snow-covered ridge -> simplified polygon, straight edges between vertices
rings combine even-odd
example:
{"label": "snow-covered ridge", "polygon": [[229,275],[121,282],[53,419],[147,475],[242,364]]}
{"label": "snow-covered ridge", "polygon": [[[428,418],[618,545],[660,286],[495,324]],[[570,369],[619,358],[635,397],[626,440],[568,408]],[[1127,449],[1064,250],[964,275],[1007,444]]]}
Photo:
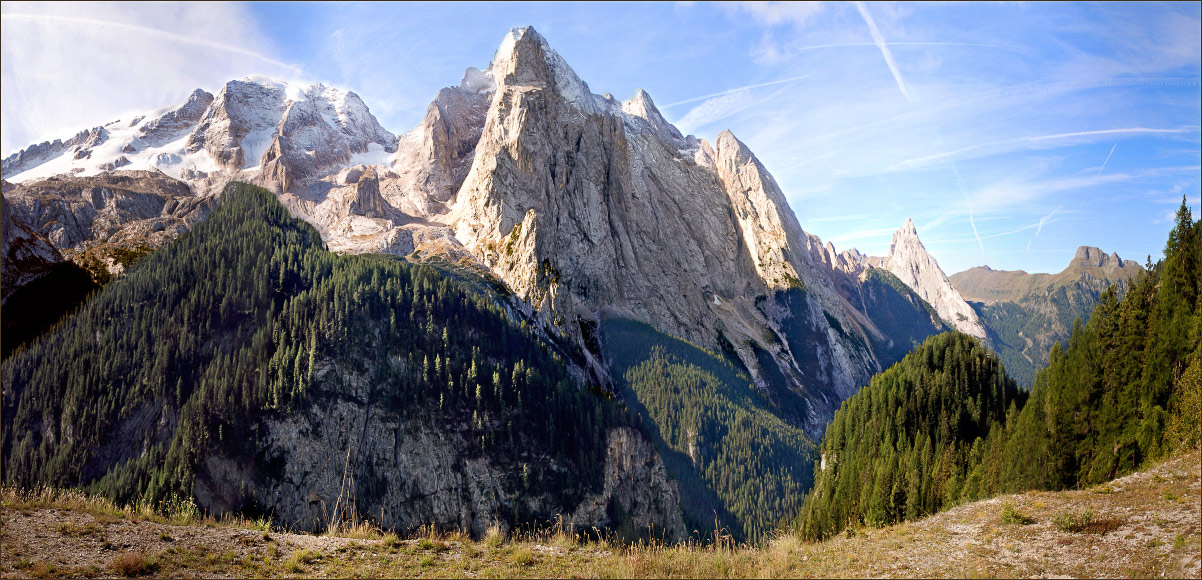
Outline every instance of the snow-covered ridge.
{"label": "snow-covered ridge", "polygon": [[189,183],[220,176],[250,178],[269,162],[280,158],[285,171],[310,177],[327,173],[355,160],[383,161],[381,153],[395,151],[397,137],[381,127],[362,100],[353,92],[321,84],[301,85],[258,76],[228,82],[216,96],[197,88],[185,103],[136,115],[131,121],[117,120],[67,139],[34,145],[10,156],[3,162],[3,178],[17,183],[62,174],[88,176],[115,169],[156,170]]}

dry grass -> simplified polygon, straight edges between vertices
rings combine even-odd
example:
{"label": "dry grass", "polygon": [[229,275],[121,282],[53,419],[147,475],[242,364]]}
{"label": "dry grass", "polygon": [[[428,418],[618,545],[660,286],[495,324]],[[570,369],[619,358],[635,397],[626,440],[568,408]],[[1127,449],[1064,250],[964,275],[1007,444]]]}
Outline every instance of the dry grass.
{"label": "dry grass", "polygon": [[[652,542],[625,546],[598,531],[576,535],[557,524],[542,530],[507,531],[497,523],[478,541],[463,533],[423,528],[406,538],[360,522],[337,529],[345,535],[302,535],[278,530],[267,521],[166,514],[141,508],[123,508],[73,492],[3,490],[4,541],[0,547],[0,577],[93,577],[106,575],[184,577],[623,577],[997,577],[1078,576],[1127,577],[1198,577],[1202,567],[1199,455],[1197,450],[1151,469],[1089,490],[1053,493],[1028,492],[965,505],[922,520],[881,529],[866,528],[820,543],[805,542],[785,533],[758,547],[737,546],[727,539],[707,546],[695,541],[675,547]],[[191,517],[191,524],[172,523]]]}

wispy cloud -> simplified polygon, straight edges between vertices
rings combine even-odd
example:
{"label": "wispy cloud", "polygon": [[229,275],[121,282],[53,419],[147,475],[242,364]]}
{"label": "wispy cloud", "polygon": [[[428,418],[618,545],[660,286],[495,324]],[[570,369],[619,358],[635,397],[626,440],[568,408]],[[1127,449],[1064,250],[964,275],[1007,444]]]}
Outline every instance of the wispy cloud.
{"label": "wispy cloud", "polygon": [[724,2],[720,3],[728,13],[743,11],[749,13],[757,22],[770,26],[774,26],[787,23],[797,26],[803,26],[819,14],[823,9],[822,3],[818,1],[793,1],[787,2],[765,1],[745,1],[743,2]]}
{"label": "wispy cloud", "polygon": [[786,89],[783,88],[759,97],[753,96],[751,88],[742,88],[731,91],[725,91],[717,96],[706,99],[699,105],[691,109],[682,117],[673,123],[679,130],[686,134],[691,134],[699,129],[747,110],[772,100]]}
{"label": "wispy cloud", "polygon": [[736,93],[752,89],[782,84],[788,83],[808,78],[808,74],[772,81],[733,88],[696,97],[689,98],[664,105],[660,108],[665,109],[688,103],[700,101],[733,93]]}
{"label": "wispy cloud", "polygon": [[299,75],[303,75],[304,71],[296,65],[280,61],[243,47],[214,41],[207,38],[182,34],[145,26],[99,19],[46,14],[4,13],[0,15],[0,20],[48,22],[58,24],[72,24],[88,28],[103,28],[146,36],[150,36],[181,43],[252,57],[265,63],[290,70]]}
{"label": "wispy cloud", "polygon": [[686,134],[691,134],[700,128],[730,116],[751,106],[751,95],[749,90],[743,89],[707,99],[699,105],[691,109],[681,118],[674,123],[680,131]]}
{"label": "wispy cloud", "polygon": [[809,223],[835,222],[848,221],[857,221],[869,219],[877,216],[872,213],[859,213],[855,214],[830,216],[824,216],[813,218],[806,221]]}
{"label": "wispy cloud", "polygon": [[1041,217],[1036,226],[1036,231],[1032,237],[1028,240],[1026,249],[1029,253],[1031,244],[1035,238],[1039,236],[1044,226],[1049,223],[1058,211],[1059,210],[1054,210],[1046,215]]}
{"label": "wispy cloud", "polygon": [[863,2],[857,1],[855,4],[860,14],[869,28],[873,39],[875,43],[881,52],[888,67],[896,82],[899,89],[907,101],[912,102],[916,100],[914,96],[904,80],[889,48],[884,38]]}
{"label": "wispy cloud", "polygon": [[275,55],[272,41],[259,29],[247,6],[235,4],[145,3],[25,3],[5,1],[0,16],[3,33],[2,65],[4,81],[0,100],[2,145],[4,154],[47,139],[68,136],[80,130],[117,119],[131,110],[149,110],[180,103],[195,89],[217,90],[227,81],[256,73],[288,80],[304,80],[301,68]]}
{"label": "wispy cloud", "polygon": [[[1040,143],[1058,140],[1067,140],[1085,137],[1092,137],[1116,135],[1179,134],[1199,132],[1197,128],[1183,128],[1169,129],[1133,127],[1072,132],[994,140],[965,146],[952,150],[902,160],[888,166],[889,171],[909,170],[926,167],[950,159],[959,159],[972,156],[964,155],[971,153],[978,155],[990,153],[1004,153],[1025,147],[1032,143]],[[1098,171],[1099,176],[1113,153],[1117,143],[1115,143],[1106,159]]]}

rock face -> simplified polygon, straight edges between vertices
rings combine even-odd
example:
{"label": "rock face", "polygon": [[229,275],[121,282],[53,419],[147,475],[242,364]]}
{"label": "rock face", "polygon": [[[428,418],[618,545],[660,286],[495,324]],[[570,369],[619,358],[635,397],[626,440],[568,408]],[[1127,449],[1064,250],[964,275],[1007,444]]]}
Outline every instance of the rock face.
{"label": "rock face", "polygon": [[[99,127],[56,156],[49,146],[21,153],[9,165],[19,181],[66,172],[84,176],[121,165],[127,169],[157,169],[186,183],[199,196],[216,193],[227,179],[248,180],[275,190],[292,213],[313,223],[334,251],[391,253],[421,259],[439,256],[499,279],[547,332],[585,346],[582,329],[609,315],[632,318],[705,347],[731,349],[760,385],[777,382],[812,401],[807,430],[816,437],[837,404],[893,359],[894,327],[879,328],[872,317],[880,312],[858,285],[870,283],[857,257],[837,255],[802,230],[774,179],[745,144],[726,131],[713,144],[682,134],[662,117],[650,96],[640,89],[625,103],[594,93],[534,29],[512,29],[485,70],[469,68],[458,86],[440,90],[419,127],[397,138],[382,129],[355,94],[318,85],[302,87],[256,78],[229,82],[215,97],[198,90],[181,107]],[[586,365],[602,383],[607,372],[600,352],[588,351]],[[904,299],[913,315],[923,317],[921,300]]]}
{"label": "rock face", "polygon": [[953,286],[936,261],[925,249],[918,236],[912,220],[907,219],[904,225],[894,233],[888,255],[882,259],[868,261],[889,271],[935,308],[941,318],[957,330],[981,339],[985,339],[986,333],[976,313]]}
{"label": "rock face", "polygon": [[350,213],[374,217],[384,217],[388,214],[387,205],[380,193],[379,180],[374,167],[367,167],[354,183],[354,196],[349,209]]}
{"label": "rock face", "polygon": [[[558,502],[556,490],[538,488],[537,481],[526,489],[514,457],[480,454],[470,434],[428,419],[404,419],[373,402],[371,383],[350,374],[339,384],[350,385],[350,392],[324,391],[313,404],[283,416],[271,416],[258,424],[257,466],[244,457],[209,456],[197,477],[194,490],[199,504],[218,513],[239,509],[251,501],[273,512],[279,520],[304,530],[317,531],[355,510],[386,529],[413,530],[428,524],[444,530],[462,529],[480,537],[495,522],[507,528],[510,515],[520,513],[549,521],[562,514],[565,527],[582,531],[624,525],[643,530],[653,525],[669,542],[683,541],[687,535],[679,507],[679,493],[654,446],[640,433],[626,426],[609,431],[602,479],[593,491],[569,506]],[[555,461],[530,448],[528,461]],[[614,514],[623,514],[623,521],[614,521]]]}
{"label": "rock face", "polygon": [[186,185],[157,172],[135,171],[106,173],[93,177],[61,177],[33,181],[6,187],[5,196],[6,222],[9,218],[19,225],[12,232],[18,232],[23,227],[41,236],[64,258],[80,263],[94,260],[114,274],[119,273],[123,266],[111,256],[114,249],[152,249],[162,247],[207,215],[212,199],[195,197]]}
{"label": "rock face", "polygon": [[143,143],[134,142],[127,145],[129,153],[135,152],[142,146],[160,147],[178,139],[190,132],[197,123],[204,115],[214,99],[213,95],[200,89],[196,89],[184,104],[171,110],[159,117],[153,118],[139,127],[139,137]]}
{"label": "rock face", "polygon": [[3,260],[0,272],[0,284],[3,288],[2,303],[18,288],[48,272],[52,265],[63,261],[63,257],[56,248],[34,230],[14,219],[14,211],[7,196],[10,191],[17,188],[7,182],[3,182],[4,195],[0,197],[0,253]]}

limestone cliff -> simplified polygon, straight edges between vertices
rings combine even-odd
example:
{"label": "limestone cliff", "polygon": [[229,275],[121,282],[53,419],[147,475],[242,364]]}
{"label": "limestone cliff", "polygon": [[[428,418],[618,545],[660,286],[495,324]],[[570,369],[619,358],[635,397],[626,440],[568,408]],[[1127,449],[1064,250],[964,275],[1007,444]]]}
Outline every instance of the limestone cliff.
{"label": "limestone cliff", "polygon": [[918,236],[912,220],[907,218],[905,224],[894,233],[888,255],[873,263],[891,272],[912,289],[935,309],[941,318],[957,330],[981,339],[985,338],[986,332],[976,313],[953,286],[936,261],[926,250]]}

